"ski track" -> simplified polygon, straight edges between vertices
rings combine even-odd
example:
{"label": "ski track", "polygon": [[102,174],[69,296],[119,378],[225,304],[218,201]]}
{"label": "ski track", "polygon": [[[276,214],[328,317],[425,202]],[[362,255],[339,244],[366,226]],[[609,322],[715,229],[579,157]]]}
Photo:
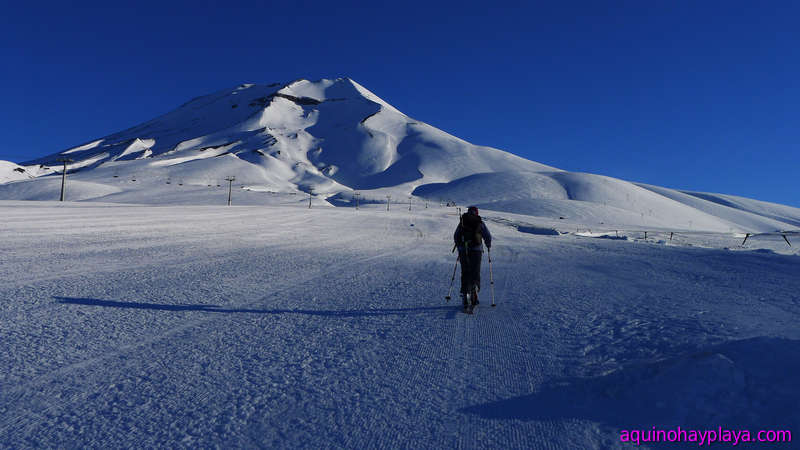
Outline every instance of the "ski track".
{"label": "ski track", "polygon": [[[26,222],[22,211],[1,231],[16,236],[1,247],[15,256],[0,263],[0,272],[11,276],[0,289],[5,304],[0,312],[0,336],[9,349],[0,358],[6,370],[0,381],[0,447],[130,447],[501,448],[620,448],[613,421],[598,414],[547,414],[553,404],[541,403],[558,383],[578,386],[623,368],[696,353],[717,344],[766,334],[798,339],[797,259],[772,255],[735,255],[721,251],[664,247],[651,244],[523,235],[495,225],[493,255],[497,307],[493,309],[485,254],[481,301],[473,316],[460,313],[460,300],[443,302],[453,268],[451,217],[439,209],[416,213],[367,209],[360,212],[308,210],[223,209],[86,208],[81,211],[45,207]],[[85,265],[50,275],[27,252],[33,245],[44,257],[61,254]],[[68,248],[50,216],[55,214],[71,227]],[[683,271],[687,261],[701,261]]]}
{"label": "ski track", "polygon": [[[66,367],[47,374],[38,379],[8,391],[9,394],[29,393],[34,387],[39,388],[46,383],[53,383],[56,377],[66,377],[70,372],[86,368],[121,355],[125,353],[131,353],[160,341],[204,324],[215,319],[213,313],[210,318],[205,318],[181,325],[155,337],[147,339],[141,342],[98,357],[72,364]],[[343,265],[339,265],[311,276],[301,276],[284,282],[279,285],[276,292],[254,302],[226,305],[227,309],[240,309],[249,307],[255,304],[262,303],[265,299],[277,296],[290,289],[290,286],[330,276],[334,273],[343,269],[355,268],[372,260],[392,255],[399,255],[409,251],[411,247],[404,249],[395,249],[376,255],[362,257]],[[84,399],[87,394],[83,392],[64,402],[57,402],[46,407],[38,413],[28,412],[6,421],[0,423],[0,436],[13,427],[13,423],[19,420],[22,415],[39,416],[57,409],[61,409],[77,401]],[[218,260],[215,264],[219,264]]]}

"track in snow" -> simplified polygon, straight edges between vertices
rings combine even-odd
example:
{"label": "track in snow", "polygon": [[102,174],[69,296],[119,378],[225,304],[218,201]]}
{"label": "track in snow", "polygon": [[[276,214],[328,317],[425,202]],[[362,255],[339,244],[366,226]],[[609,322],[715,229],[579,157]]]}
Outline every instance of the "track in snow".
{"label": "track in snow", "polygon": [[[70,238],[82,243],[77,249],[63,246],[46,213],[3,230],[5,251],[14,252],[14,264],[3,260],[0,269],[11,278],[1,288],[0,337],[8,350],[0,359],[6,369],[0,377],[0,444],[7,446],[75,446],[99,448],[125,446],[370,447],[542,448],[613,447],[620,425],[636,419],[623,392],[617,400],[598,397],[601,390],[619,385],[616,369],[625,368],[639,377],[624,381],[632,392],[663,391],[655,362],[674,361],[694,376],[720,368],[692,365],[690,355],[725,351],[738,366],[744,347],[767,346],[792,363],[793,353],[779,341],[741,341],[767,335],[797,340],[796,258],[695,249],[673,249],[633,243],[524,235],[496,225],[493,259],[498,307],[491,309],[489,289],[475,316],[460,315],[458,302],[443,302],[453,263],[449,245],[453,219],[436,210],[409,215],[405,212],[326,210],[235,208],[208,215],[208,208],[136,209],[140,222],[122,220],[124,212],[81,205],[71,219]],[[86,263],[62,276],[35,264],[54,256]],[[742,396],[770,404],[770,384],[764,384],[765,394],[752,394],[745,385]],[[769,372],[764,375],[791,400],[799,396]],[[124,228],[125,239],[111,245],[118,230]],[[755,408],[767,424],[768,413]],[[125,249],[140,238],[137,250]],[[582,401],[598,408],[582,410]],[[25,209],[3,213],[25,215]]]}

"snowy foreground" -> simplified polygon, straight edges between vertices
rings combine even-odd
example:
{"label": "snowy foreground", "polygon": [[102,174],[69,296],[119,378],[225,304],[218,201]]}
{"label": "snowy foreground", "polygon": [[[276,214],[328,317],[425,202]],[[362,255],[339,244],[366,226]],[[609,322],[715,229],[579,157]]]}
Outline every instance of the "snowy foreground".
{"label": "snowy foreground", "polygon": [[497,308],[490,308],[489,268],[484,257],[482,302],[473,317],[460,313],[458,303],[444,301],[455,261],[450,238],[457,221],[452,208],[408,209],[373,205],[365,209],[291,206],[139,206],[86,203],[0,202],[0,447],[114,448],[119,447],[446,448],[618,448],[621,430],[682,429],[789,430],[800,436],[800,256],[781,240],[738,247],[740,238],[692,244],[684,240],[603,239],[569,234],[547,236],[536,232],[536,218],[484,211],[496,243],[492,253]]}

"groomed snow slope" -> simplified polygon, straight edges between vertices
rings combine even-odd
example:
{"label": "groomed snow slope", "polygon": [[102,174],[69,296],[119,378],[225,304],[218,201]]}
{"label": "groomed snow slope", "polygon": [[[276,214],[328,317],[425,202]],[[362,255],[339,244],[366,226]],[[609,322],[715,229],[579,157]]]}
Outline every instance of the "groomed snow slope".
{"label": "groomed snow slope", "polygon": [[481,305],[473,317],[459,313],[457,304],[443,302],[455,258],[450,252],[455,217],[451,208],[385,210],[381,205],[352,208],[175,206],[161,207],[94,203],[0,202],[4,226],[0,232],[0,342],[0,447],[110,447],[451,448],[620,448],[620,430],[662,428],[799,430],[800,310],[799,256],[579,237],[532,235],[504,225],[537,218],[486,211],[495,240],[492,253],[497,307],[492,309],[486,265]]}

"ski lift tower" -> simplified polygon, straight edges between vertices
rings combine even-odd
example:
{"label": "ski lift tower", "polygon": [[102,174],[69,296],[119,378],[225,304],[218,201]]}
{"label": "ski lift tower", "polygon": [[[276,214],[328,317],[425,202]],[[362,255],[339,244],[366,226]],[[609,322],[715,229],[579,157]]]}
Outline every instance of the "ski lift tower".
{"label": "ski lift tower", "polygon": [[234,176],[230,176],[225,178],[226,181],[229,181],[229,193],[227,205],[230,206],[231,206],[232,186],[232,181],[236,180]]}
{"label": "ski lift tower", "polygon": [[74,160],[64,157],[60,158],[56,160],[63,163],[62,180],[60,199],[63,202],[65,198],[65,184],[67,168],[67,163],[72,162]]}

